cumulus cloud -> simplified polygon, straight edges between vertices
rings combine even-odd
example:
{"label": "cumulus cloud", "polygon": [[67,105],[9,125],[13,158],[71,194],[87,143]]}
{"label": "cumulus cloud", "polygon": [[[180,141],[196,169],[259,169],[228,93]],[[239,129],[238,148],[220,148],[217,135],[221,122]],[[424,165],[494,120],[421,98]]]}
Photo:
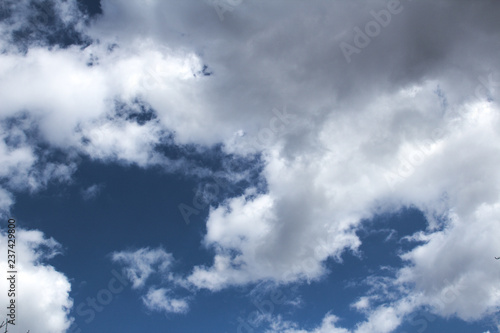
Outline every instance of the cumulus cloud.
{"label": "cumulus cloud", "polygon": [[494,314],[500,305],[500,294],[497,277],[500,269],[494,262],[494,255],[500,252],[500,247],[495,240],[500,236],[498,226],[498,211],[500,206],[496,203],[492,205],[483,204],[469,216],[463,217],[455,213],[450,216],[450,222],[443,230],[427,234],[421,233],[414,236],[424,244],[401,256],[411,264],[400,270],[397,283],[410,283],[414,285],[413,294],[419,297],[421,302],[431,307],[433,312],[445,317],[456,316],[467,321],[477,320],[488,314]]}
{"label": "cumulus cloud", "polygon": [[[42,232],[35,230],[25,230],[17,227],[15,247],[17,275],[16,287],[17,291],[15,298],[17,306],[16,317],[16,330],[27,332],[28,330],[40,332],[66,332],[73,320],[69,315],[73,302],[69,295],[71,288],[69,279],[46,262],[60,252],[60,244],[51,238],[46,238]],[[7,233],[3,230],[0,234],[0,245],[3,249],[7,248]],[[0,287],[5,291],[9,289],[8,280],[1,278]],[[6,255],[1,257],[0,261],[1,267],[8,267]],[[7,306],[8,298],[3,295],[0,302],[4,310]]]}
{"label": "cumulus cloud", "polygon": [[0,211],[6,212],[15,201],[12,192],[24,191],[35,192],[45,187],[52,182],[69,183],[76,168],[76,164],[72,157],[71,152],[67,157],[57,159],[53,157],[58,153],[55,147],[43,148],[35,142],[35,130],[34,119],[24,113],[20,113],[15,116],[0,119],[0,157],[2,161],[0,168],[0,178],[2,182],[0,189]]}
{"label": "cumulus cloud", "polygon": [[[494,255],[500,251],[494,239],[498,238],[497,217],[498,204],[481,206],[470,219],[465,220],[454,213],[450,213],[450,222],[444,229],[437,231],[419,232],[408,238],[421,244],[400,256],[410,264],[397,271],[395,278],[376,279],[371,281],[372,290],[369,295],[360,297],[352,306],[368,316],[366,321],[360,323],[351,331],[356,333],[371,332],[392,332],[410,315],[421,309],[425,309],[435,315],[447,318],[454,316],[470,322],[495,314],[498,308],[499,296],[497,276],[499,268],[494,263]],[[277,329],[276,332],[289,332]],[[464,248],[464,242],[469,245]]]}

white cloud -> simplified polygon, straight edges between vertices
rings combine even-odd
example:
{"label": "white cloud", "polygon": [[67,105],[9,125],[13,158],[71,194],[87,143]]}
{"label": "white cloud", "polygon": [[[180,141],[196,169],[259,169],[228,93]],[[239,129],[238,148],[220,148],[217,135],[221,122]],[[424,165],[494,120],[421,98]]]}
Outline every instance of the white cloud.
{"label": "white cloud", "polygon": [[185,313],[189,310],[189,306],[186,299],[177,299],[168,297],[169,290],[165,288],[161,288],[157,289],[151,288],[148,292],[143,298],[143,301],[147,308],[151,310],[158,311],[163,311],[169,313]]}
{"label": "white cloud", "polygon": [[11,193],[0,187],[0,211],[6,211],[8,207],[10,207],[13,203],[14,201],[12,197]]}
{"label": "white cloud", "polygon": [[[116,252],[112,254],[112,260],[123,265],[125,274],[132,283],[132,288],[137,289],[143,288],[149,285],[147,293],[141,297],[144,304],[149,310],[170,313],[185,313],[189,311],[188,298],[178,298],[172,297],[173,292],[173,288],[179,285],[185,288],[189,287],[182,278],[174,276],[169,271],[174,260],[172,254],[165,252],[161,247],[156,249],[144,248],[134,251],[128,251]],[[151,284],[147,282],[150,276],[161,276],[161,282]],[[169,286],[160,286],[166,284]]]}
{"label": "white cloud", "polygon": [[15,200],[12,191],[26,191],[35,192],[45,187],[51,182],[57,182],[66,183],[71,182],[71,178],[76,168],[76,163],[69,158],[68,161],[56,162],[51,161],[51,156],[54,152],[50,149],[39,149],[33,141],[33,126],[34,120],[24,114],[21,114],[14,118],[0,119],[0,158],[2,161],[0,168],[0,177],[3,181],[0,199],[0,211],[7,212]]}
{"label": "white cloud", "polygon": [[380,306],[372,312],[370,314],[365,322],[360,323],[354,332],[359,333],[370,333],[368,332],[386,333],[394,331],[400,324],[405,313],[401,313],[399,306],[395,307],[391,306]]}
{"label": "white cloud", "polygon": [[357,324],[354,329],[350,330],[336,326],[336,324],[340,319],[331,313],[327,313],[323,319],[321,325],[311,330],[299,329],[297,323],[284,321],[279,316],[274,319],[270,326],[268,333],[386,333],[393,332],[401,323],[406,315],[408,315],[417,306],[411,301],[407,300],[403,300],[389,305],[382,305],[372,310],[365,321]]}
{"label": "white cloud", "polygon": [[100,126],[96,126],[84,131],[83,135],[90,140],[90,143],[85,145],[82,149],[94,158],[106,160],[121,160],[130,163],[131,161],[143,166],[150,164],[154,161],[155,156],[152,152],[154,144],[159,143],[159,139],[158,130],[150,125],[141,125],[124,121],[116,120]]}
{"label": "white cloud", "polygon": [[[52,266],[47,264],[46,261],[59,253],[60,246],[54,239],[45,237],[40,231],[17,228],[15,248],[16,254],[17,281],[15,301],[17,306],[16,317],[16,330],[23,332],[30,330],[43,333],[66,332],[72,321],[69,315],[73,302],[69,295],[71,287],[69,280],[63,273],[59,272]],[[3,230],[0,236],[0,248],[7,249],[7,239],[6,234]],[[8,282],[5,278],[0,280],[0,288],[4,291],[9,290]],[[7,255],[0,257],[0,263],[1,267],[7,267]],[[3,309],[7,307],[8,298],[3,295],[0,302]]]}
{"label": "white cloud", "polygon": [[320,326],[311,330],[296,329],[297,325],[294,323],[283,321],[279,317],[270,325],[271,329],[267,330],[266,333],[349,333],[349,331],[345,329],[336,327],[335,323],[340,319],[334,315],[329,313],[324,317],[322,322]]}
{"label": "white cloud", "polygon": [[[0,178],[8,178],[11,186],[28,187],[26,181],[29,177],[29,173],[35,162],[35,158],[33,150],[26,142],[26,137],[22,131],[17,128],[7,129],[6,126],[2,126],[2,131],[0,135],[0,154],[3,162],[0,167]],[[9,146],[6,142],[9,138],[17,144]]]}
{"label": "white cloud", "polygon": [[364,296],[362,297],[361,297],[354,303],[352,305],[356,310],[361,311],[362,311],[369,308],[370,306],[370,298],[365,296]]}
{"label": "white cloud", "polygon": [[464,320],[471,321],[481,319],[484,315],[495,313],[500,305],[500,294],[498,274],[500,270],[493,257],[500,252],[500,245],[495,241],[500,235],[500,231],[498,217],[500,205],[496,203],[492,205],[484,204],[477,208],[474,213],[466,217],[462,217],[456,214],[451,213],[449,225],[443,230],[428,234],[419,234],[417,238],[426,242],[402,256],[411,264],[400,271],[397,282],[414,284],[413,294],[418,295],[422,303],[429,305],[434,313],[445,317],[456,316]]}
{"label": "white cloud", "polygon": [[55,34],[65,33],[70,34],[84,29],[86,17],[79,9],[76,1],[58,1],[28,0],[4,0],[0,5],[3,14],[10,14],[3,18],[3,24],[0,24],[0,29],[3,37],[0,41],[0,48],[4,51],[15,52],[19,50],[24,51],[30,46],[37,45],[47,46],[49,43],[49,37]]}
{"label": "white cloud", "polygon": [[[454,316],[470,322],[495,314],[499,306],[498,274],[499,268],[494,259],[495,253],[499,253],[498,242],[494,241],[499,237],[498,220],[498,204],[492,205],[481,205],[469,219],[462,219],[455,213],[450,213],[450,224],[442,230],[417,233],[409,239],[423,243],[401,257],[410,263],[398,271],[395,279],[384,279],[373,284],[372,295],[359,298],[352,306],[367,315],[366,321],[359,324],[353,331],[357,333],[372,332],[392,332],[404,321],[407,316],[422,308],[428,309],[432,313],[447,318]],[[390,302],[380,305],[370,305],[370,299],[381,300],[386,298]]]}
{"label": "white cloud", "polygon": [[123,265],[124,265],[124,271],[126,275],[132,283],[132,287],[136,289],[144,286],[148,278],[154,273],[165,274],[168,270],[173,261],[173,257],[171,254],[166,252],[161,248],[155,249],[143,248],[135,251],[128,251],[116,252],[112,254],[112,260]]}

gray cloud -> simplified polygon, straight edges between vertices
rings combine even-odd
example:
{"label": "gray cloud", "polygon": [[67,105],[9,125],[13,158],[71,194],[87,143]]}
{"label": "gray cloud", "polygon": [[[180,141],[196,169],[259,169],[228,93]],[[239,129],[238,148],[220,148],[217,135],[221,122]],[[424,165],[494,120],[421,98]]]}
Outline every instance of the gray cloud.
{"label": "gray cloud", "polygon": [[[217,289],[269,279],[282,283],[299,280],[315,280],[328,273],[322,263],[330,256],[340,262],[345,251],[357,251],[361,243],[354,232],[362,220],[380,212],[392,212],[409,205],[424,211],[428,223],[423,245],[403,256],[408,261],[395,283],[404,283],[411,291],[387,307],[364,307],[368,319],[356,331],[392,332],[408,313],[421,306],[436,305],[427,285],[421,281],[420,274],[432,274],[438,290],[446,289],[440,278],[445,275],[453,286],[461,280],[467,293],[478,296],[469,303],[476,311],[466,317],[466,306],[460,302],[445,305],[435,313],[473,320],[489,315],[500,303],[497,293],[489,293],[498,279],[491,270],[457,264],[446,270],[443,264],[430,273],[426,267],[460,248],[460,234],[500,236],[495,215],[482,212],[495,211],[498,204],[499,75],[498,60],[498,1],[400,1],[398,13],[356,53],[348,63],[340,46],[343,42],[355,45],[357,31],[366,31],[367,25],[377,21],[373,14],[387,9],[388,2],[306,1],[244,1],[220,18],[211,4],[180,1],[161,1],[103,0],[103,14],[79,30],[94,42],[83,49],[75,46],[49,49],[32,44],[26,54],[9,49],[10,39],[1,41],[7,52],[0,55],[0,92],[2,120],[24,109],[36,118],[42,138],[53,147],[81,152],[96,159],[134,163],[146,167],[167,161],[153,150],[165,133],[173,133],[173,143],[209,146],[222,142],[224,151],[241,155],[260,153],[265,164],[262,174],[268,184],[266,194],[249,187],[246,192],[210,209],[204,244],[217,250],[212,267],[197,266],[186,279],[197,288]],[[116,99],[133,108],[138,97],[156,111],[156,119],[142,123],[113,117]],[[283,110],[284,105],[296,124],[261,146],[253,143],[263,128],[273,129],[273,109]],[[3,151],[4,158],[18,156],[17,164],[29,174],[37,159],[28,143]],[[484,249],[479,243],[469,260],[480,261]],[[473,269],[479,280],[474,288],[465,277]],[[336,316],[327,315],[322,327],[333,327]],[[166,294],[152,290],[155,301]],[[418,291],[429,297],[414,299]],[[11,204],[9,193],[2,202]],[[436,242],[447,245],[436,250]],[[500,251],[492,245],[487,251]]]}

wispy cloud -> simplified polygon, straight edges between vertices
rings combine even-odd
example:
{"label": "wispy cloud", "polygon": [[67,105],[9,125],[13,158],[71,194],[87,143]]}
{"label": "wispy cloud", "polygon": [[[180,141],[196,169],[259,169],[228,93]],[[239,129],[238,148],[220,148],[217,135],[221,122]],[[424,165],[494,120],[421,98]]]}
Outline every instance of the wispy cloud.
{"label": "wispy cloud", "polygon": [[82,190],[81,193],[84,200],[90,200],[96,198],[102,190],[104,186],[105,185],[99,184],[94,184]]}
{"label": "wispy cloud", "polygon": [[167,272],[173,261],[173,256],[169,253],[165,252],[162,248],[155,249],[145,248],[134,251],[130,251],[114,252],[111,257],[113,261],[124,265],[124,271],[126,275],[132,283],[132,287],[136,289],[144,287],[147,280],[153,273],[158,274],[163,274]]}
{"label": "wispy cloud", "polygon": [[151,288],[148,292],[142,299],[147,308],[151,310],[170,313],[185,313],[188,311],[189,307],[188,303],[186,299],[179,299],[168,297],[169,290],[164,288],[155,289]]}

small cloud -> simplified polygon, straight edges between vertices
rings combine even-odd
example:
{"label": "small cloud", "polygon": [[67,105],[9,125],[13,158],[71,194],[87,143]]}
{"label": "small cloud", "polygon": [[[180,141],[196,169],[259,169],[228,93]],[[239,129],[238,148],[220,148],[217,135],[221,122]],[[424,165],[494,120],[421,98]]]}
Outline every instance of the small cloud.
{"label": "small cloud", "polygon": [[104,187],[104,185],[100,184],[95,184],[91,186],[81,191],[81,192],[83,199],[87,201],[95,198],[96,197],[97,197]]}
{"label": "small cloud", "polygon": [[356,309],[356,310],[361,311],[368,309],[370,306],[370,299],[367,297],[360,297],[358,301],[351,305]]}
{"label": "small cloud", "polygon": [[164,311],[168,313],[185,313],[189,311],[189,306],[186,299],[177,299],[169,297],[170,290],[165,288],[160,288],[158,289],[152,288],[148,291],[147,295],[142,298],[143,302],[148,309],[155,311]]}
{"label": "small cloud", "polygon": [[[151,276],[161,276],[170,283],[176,286],[187,287],[186,283],[182,278],[176,277],[168,272],[174,260],[172,254],[165,252],[163,248],[152,249],[148,247],[139,249],[135,251],[127,251],[115,252],[111,254],[113,262],[119,263],[124,266],[123,270],[128,279],[132,282],[132,289],[140,290],[144,290],[148,281]],[[149,310],[168,313],[186,313],[189,311],[188,298],[173,298],[174,290],[170,287],[163,287],[157,286],[148,286],[147,291],[141,298],[144,304]]]}
{"label": "small cloud", "polygon": [[167,273],[169,267],[173,261],[173,256],[169,253],[165,252],[162,248],[155,249],[143,248],[133,252],[129,251],[116,252],[112,254],[112,260],[125,265],[124,270],[127,276],[133,285],[131,288],[138,289],[144,286],[148,278],[153,274],[157,273],[162,275]]}

